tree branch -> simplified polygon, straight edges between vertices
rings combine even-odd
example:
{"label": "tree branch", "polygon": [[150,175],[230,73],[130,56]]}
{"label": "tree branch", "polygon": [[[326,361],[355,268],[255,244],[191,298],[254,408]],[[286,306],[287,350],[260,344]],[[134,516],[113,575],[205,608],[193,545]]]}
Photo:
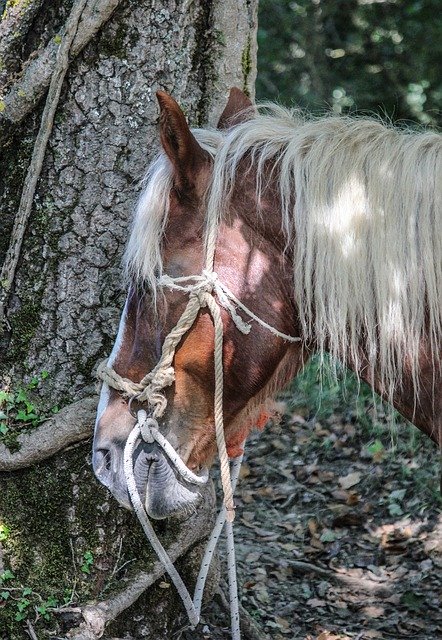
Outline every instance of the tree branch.
{"label": "tree branch", "polygon": [[362,591],[378,595],[387,596],[391,594],[391,589],[385,583],[378,583],[362,577],[357,577],[349,576],[344,573],[334,571],[320,567],[311,563],[301,561],[291,560],[288,565],[292,567],[297,571],[301,573],[314,573],[328,580],[331,580],[343,583],[357,591]]}
{"label": "tree branch", "polygon": [[0,445],[0,471],[11,471],[28,467],[50,457],[68,446],[86,439],[92,435],[92,430],[97,404],[97,397],[92,397],[77,401],[62,409],[55,415],[30,432],[22,434],[17,438],[21,449],[15,453],[11,453],[5,445]]}
{"label": "tree branch", "polygon": [[76,0],[65,26],[65,34],[59,47],[38,134],[36,140],[30,164],[25,179],[19,208],[15,218],[10,243],[0,275],[0,332],[4,323],[7,300],[12,286],[26,228],[33,202],[37,182],[40,175],[48,141],[52,130],[55,113],[57,108],[64,78],[69,65],[69,52],[76,33],[82,13],[88,0]]}
{"label": "tree branch", "polygon": [[[64,30],[63,30],[34,58],[29,60],[25,63],[23,72],[20,78],[11,88],[1,101],[0,120],[0,146],[9,137],[12,125],[21,122],[34,108],[49,86],[56,65],[57,53],[62,45],[57,43]],[[71,58],[76,57],[95,35],[112,14],[122,0],[87,0],[78,30],[75,35],[70,51]]]}
{"label": "tree branch", "polygon": [[0,93],[4,93],[5,85],[11,82],[13,73],[17,72],[20,67],[20,52],[29,29],[38,13],[42,5],[44,0],[27,0],[27,2],[20,2],[5,9],[5,14],[0,19]]}

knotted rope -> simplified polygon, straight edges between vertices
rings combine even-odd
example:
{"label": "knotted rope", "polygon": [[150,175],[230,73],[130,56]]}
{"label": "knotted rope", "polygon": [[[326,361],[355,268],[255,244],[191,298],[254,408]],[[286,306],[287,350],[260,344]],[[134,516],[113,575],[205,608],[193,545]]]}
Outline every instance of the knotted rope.
{"label": "knotted rope", "polygon": [[[137,422],[127,439],[124,451],[124,470],[129,493],[134,510],[149,541],[175,586],[181,598],[192,626],[195,627],[199,623],[204,588],[213,555],[220,535],[226,520],[227,511],[224,505],[221,510],[207,544],[195,587],[194,598],[192,599],[180,575],[170,560],[166,551],[157,536],[150,522],[140,498],[133,472],[133,454],[139,437],[148,442],[156,441],[164,451],[178,471],[185,478],[187,482],[200,485],[206,483],[209,475],[201,476],[192,473],[184,464],[168,441],[159,433],[157,421],[153,418],[149,418],[145,410],[139,410],[137,414]],[[240,640],[239,619],[233,533],[232,525],[228,522],[227,537],[228,551],[227,555],[228,561],[229,590],[231,599],[232,639]],[[232,489],[235,490],[243,455],[232,460]],[[186,470],[182,472],[182,464]]]}
{"label": "knotted rope", "polygon": [[[233,531],[234,509],[233,494],[239,472],[242,457],[233,461],[233,478],[231,474],[224,433],[223,408],[223,323],[219,306],[225,308],[235,325],[244,334],[248,334],[252,327],[236,312],[236,306],[250,318],[277,336],[289,342],[299,342],[300,338],[284,334],[258,317],[235,296],[226,285],[222,284],[214,271],[205,269],[201,275],[173,278],[164,274],[158,281],[159,286],[189,293],[189,300],[178,322],[165,338],[160,358],[153,370],[136,383],[119,375],[108,363],[101,363],[96,374],[107,384],[130,398],[149,405],[151,417],[143,410],[139,410],[137,423],[128,437],[124,452],[124,469],[130,497],[136,514],[152,546],[175,585],[186,609],[190,623],[194,626],[198,623],[204,586],[217,541],[225,522],[227,521],[227,553],[229,572],[229,587],[231,610],[232,640],[240,640],[239,615]],[[214,408],[215,431],[220,463],[220,473],[224,496],[224,503],[207,547],[198,579],[193,600],[155,533],[139,496],[133,472],[133,455],[137,441],[140,436],[147,442],[156,441],[174,465],[179,475],[189,483],[204,484],[208,480],[208,475],[198,476],[190,471],[170,444],[160,432],[157,420],[165,411],[168,402],[162,390],[174,383],[175,375],[172,365],[176,349],[183,336],[193,325],[200,310],[206,307],[210,311],[214,326],[214,373],[215,377]],[[213,251],[209,252],[208,262],[213,261]]]}
{"label": "knotted rope", "polygon": [[130,397],[134,397],[141,403],[145,402],[150,406],[152,418],[160,418],[166,409],[167,401],[162,390],[174,383],[175,375],[172,364],[177,346],[187,331],[192,327],[201,308],[207,307],[212,317],[215,331],[214,358],[215,382],[214,405],[214,417],[216,440],[219,454],[221,478],[228,521],[234,521],[234,507],[227,451],[224,434],[223,407],[223,325],[219,305],[227,310],[237,328],[244,334],[248,334],[252,326],[245,322],[237,312],[235,306],[239,307],[245,314],[280,338],[292,342],[298,342],[300,338],[284,334],[258,317],[235,296],[226,285],[222,284],[214,271],[203,270],[203,274],[173,278],[167,275],[160,276],[158,285],[190,294],[189,300],[183,313],[175,326],[165,338],[160,359],[156,366],[138,384],[118,375],[112,367],[105,363],[100,364],[97,374],[104,382]]}

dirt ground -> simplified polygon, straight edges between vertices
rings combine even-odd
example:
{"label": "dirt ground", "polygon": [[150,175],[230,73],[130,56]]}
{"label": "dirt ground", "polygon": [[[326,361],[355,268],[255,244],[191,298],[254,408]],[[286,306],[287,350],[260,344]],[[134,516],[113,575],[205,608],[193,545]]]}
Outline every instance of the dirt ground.
{"label": "dirt ground", "polygon": [[[337,640],[399,639],[434,640],[442,637],[442,518],[439,488],[440,456],[435,446],[410,425],[398,423],[392,433],[382,412],[373,420],[371,403],[365,403],[362,415],[360,409],[334,410],[323,416],[288,397],[281,400],[278,407],[283,417],[279,425],[273,423],[262,433],[253,434],[248,443],[237,495],[235,531],[240,597],[243,609],[242,634],[244,640],[272,639]],[[228,611],[223,597],[219,596],[203,613],[203,623],[196,632],[182,628],[175,636],[184,640],[217,640],[230,638]]]}

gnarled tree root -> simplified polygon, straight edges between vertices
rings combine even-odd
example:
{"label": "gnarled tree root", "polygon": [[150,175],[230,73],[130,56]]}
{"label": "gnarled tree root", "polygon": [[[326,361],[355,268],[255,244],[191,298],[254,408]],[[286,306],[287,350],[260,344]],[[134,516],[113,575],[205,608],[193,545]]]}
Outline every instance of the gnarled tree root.
{"label": "gnarled tree root", "polygon": [[5,445],[0,444],[0,471],[12,471],[28,467],[44,460],[71,445],[86,439],[91,436],[95,417],[98,398],[90,397],[75,402],[62,409],[55,415],[30,432],[18,436],[19,451],[12,454]]}
{"label": "gnarled tree root", "polygon": [[[39,100],[44,94],[49,85],[56,62],[57,52],[59,47],[56,36],[44,49],[25,63],[23,72],[18,80],[11,87],[3,99],[3,110],[0,114],[0,143],[4,142],[10,133],[12,125],[19,123],[34,109]],[[122,0],[89,0],[85,7],[77,33],[70,50],[71,57],[76,57],[107,21]],[[64,34],[62,29],[59,36]]]}

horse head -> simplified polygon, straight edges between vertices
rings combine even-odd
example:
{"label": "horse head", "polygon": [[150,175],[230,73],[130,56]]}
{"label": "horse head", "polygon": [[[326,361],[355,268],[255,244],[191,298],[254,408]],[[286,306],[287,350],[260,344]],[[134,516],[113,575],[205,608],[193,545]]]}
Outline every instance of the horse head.
{"label": "horse head", "polygon": [[[179,106],[169,95],[159,91],[161,155],[154,165],[139,204],[127,251],[129,290],[116,341],[109,362],[119,378],[138,383],[155,367],[161,356],[165,339],[177,324],[189,300],[187,287],[167,287],[167,277],[170,282],[203,274],[208,252],[212,251],[212,273],[239,303],[284,334],[299,335],[300,327],[296,325],[288,256],[283,251],[280,223],[274,216],[276,195],[270,183],[262,189],[257,201],[255,178],[248,157],[242,160],[230,192],[224,200],[222,211],[210,211],[210,199],[218,187],[214,161],[224,140],[249,116],[253,105],[243,93],[234,88],[216,130],[191,131]],[[296,373],[303,361],[304,348],[301,342],[290,343],[253,320],[251,332],[239,331],[233,316],[241,316],[241,307],[230,301],[230,313],[225,304],[220,306],[223,334],[222,350],[224,435],[229,457],[237,456],[246,435],[254,425],[265,422],[266,400]],[[202,304],[193,323],[180,339],[173,354],[171,378],[162,392],[164,408],[158,422],[160,431],[190,470],[197,474],[212,464],[216,452],[214,409],[215,378],[214,367],[214,325],[208,309]],[[135,423],[134,409],[144,405],[104,383],[101,391],[93,448],[93,467],[98,478],[124,506],[131,508],[123,466],[123,447]],[[139,441],[133,455],[135,481],[149,515],[157,519],[194,510],[199,498],[198,489],[178,477],[169,459],[155,442]],[[208,216],[212,216],[212,228],[217,232],[208,239]],[[214,288],[214,298],[218,303],[223,291]]]}

